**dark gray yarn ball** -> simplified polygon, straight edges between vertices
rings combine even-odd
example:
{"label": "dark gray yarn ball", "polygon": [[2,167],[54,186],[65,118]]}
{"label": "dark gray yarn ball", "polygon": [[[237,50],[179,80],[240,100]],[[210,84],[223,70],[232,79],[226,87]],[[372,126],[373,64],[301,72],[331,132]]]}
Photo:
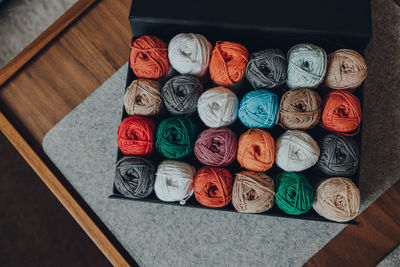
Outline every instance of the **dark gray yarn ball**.
{"label": "dark gray yarn ball", "polygon": [[246,76],[251,85],[256,89],[273,88],[281,85],[285,83],[287,74],[287,61],[286,57],[281,50],[277,49],[267,49],[258,52],[252,53],[249,61],[246,68]]}
{"label": "dark gray yarn ball", "polygon": [[114,184],[118,191],[125,196],[130,197],[136,199],[140,199],[145,198],[150,195],[153,190],[155,181],[155,169],[153,164],[149,161],[143,158],[132,156],[128,156],[120,159],[116,164],[116,171]]}
{"label": "dark gray yarn ball", "polygon": [[360,160],[360,154],[358,146],[356,142],[352,139],[348,137],[335,134],[327,134],[322,140],[320,144],[320,150],[321,150],[319,159],[316,165],[323,173],[329,176],[342,176],[347,177],[351,176],[355,174],[359,166]]}
{"label": "dark gray yarn ball", "polygon": [[203,85],[197,77],[190,75],[180,75],[172,78],[166,82],[161,91],[164,102],[166,108],[171,114],[176,115],[187,115],[192,113],[197,110],[197,103],[200,96],[203,91]]}

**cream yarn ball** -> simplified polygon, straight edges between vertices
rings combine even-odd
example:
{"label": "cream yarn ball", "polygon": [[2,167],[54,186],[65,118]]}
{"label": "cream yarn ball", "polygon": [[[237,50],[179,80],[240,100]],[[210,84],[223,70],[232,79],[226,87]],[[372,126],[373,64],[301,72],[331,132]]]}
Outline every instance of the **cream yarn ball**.
{"label": "cream yarn ball", "polygon": [[201,77],[207,72],[210,60],[212,50],[212,46],[208,40],[204,36],[200,34],[188,33],[180,33],[174,37],[170,42],[168,48],[168,55],[171,66],[177,71],[181,74],[190,74],[195,75]]}
{"label": "cream yarn ball", "polygon": [[183,206],[193,193],[193,181],[196,171],[194,167],[187,163],[175,160],[163,160],[159,165],[156,174],[156,178],[154,188],[155,192],[157,196],[160,200],[168,202],[172,202],[179,201]]}
{"label": "cream yarn ball", "polygon": [[277,152],[276,157],[276,164],[282,169],[289,172],[293,171],[297,172],[305,170],[315,165],[318,160],[320,154],[320,150],[318,145],[316,141],[307,133],[303,131],[299,130],[288,130],[281,135],[278,139],[276,143],[276,148]]}
{"label": "cream yarn ball", "polygon": [[237,96],[230,90],[221,86],[219,86],[206,90],[200,97],[198,101],[198,114],[201,119],[208,127],[213,128],[227,126],[233,123],[237,118],[238,108],[239,102]]}

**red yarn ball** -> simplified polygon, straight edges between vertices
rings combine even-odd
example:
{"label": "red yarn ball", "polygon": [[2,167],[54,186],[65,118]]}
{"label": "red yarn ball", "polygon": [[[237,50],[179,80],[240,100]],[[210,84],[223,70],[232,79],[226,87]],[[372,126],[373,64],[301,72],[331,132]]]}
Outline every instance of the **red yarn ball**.
{"label": "red yarn ball", "polygon": [[131,116],[123,120],[119,126],[118,133],[118,145],[121,151],[126,155],[145,155],[149,154],[153,151],[154,143],[154,135],[156,127],[156,123],[152,120],[144,117],[136,116]]}
{"label": "red yarn ball", "polygon": [[202,168],[198,171],[194,180],[194,194],[197,201],[201,204],[208,207],[222,207],[226,205],[230,202],[232,198],[232,194],[233,182],[232,176],[229,171],[223,168],[219,168],[206,166]]}
{"label": "red yarn ball", "polygon": [[137,39],[130,44],[131,49],[130,58],[131,69],[138,78],[155,79],[159,79],[166,76],[170,68],[168,56],[167,44],[157,37],[153,36],[145,35]]}

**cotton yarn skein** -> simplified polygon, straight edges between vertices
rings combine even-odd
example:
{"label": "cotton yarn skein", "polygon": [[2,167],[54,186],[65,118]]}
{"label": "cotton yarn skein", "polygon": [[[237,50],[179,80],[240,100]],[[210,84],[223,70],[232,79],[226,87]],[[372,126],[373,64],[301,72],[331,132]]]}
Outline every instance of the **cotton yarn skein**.
{"label": "cotton yarn skein", "polygon": [[286,57],[280,49],[267,49],[250,54],[250,59],[247,65],[246,70],[246,75],[247,79],[254,89],[273,88],[281,85],[285,83],[287,75],[287,61]]}
{"label": "cotton yarn skein", "polygon": [[352,220],[356,217],[360,207],[360,192],[356,185],[349,179],[344,177],[334,177],[327,180],[320,184],[317,189],[313,207],[316,212],[321,216],[327,219],[338,222],[344,222]]}
{"label": "cotton yarn skein", "polygon": [[360,86],[367,76],[367,66],[364,57],[354,50],[348,49],[340,49],[328,55],[328,65],[326,77],[324,82],[327,87],[334,89],[348,89],[352,90]]}
{"label": "cotton yarn skein", "polygon": [[189,118],[181,116],[182,117],[171,117],[164,120],[160,123],[157,129],[156,136],[156,141],[155,145],[158,152],[159,152],[164,156],[168,158],[175,159],[183,157],[187,155],[192,151],[194,144],[195,139],[197,135],[197,127]]}
{"label": "cotton yarn skein", "polygon": [[180,33],[173,38],[170,42],[168,48],[168,56],[171,64],[173,68],[181,74],[190,74],[195,75],[201,77],[205,75],[208,69],[212,48],[211,44],[209,42],[204,36],[200,34],[188,33]]}
{"label": "cotton yarn skein", "polygon": [[158,82],[150,80],[142,79],[135,79],[126,90],[124,97],[124,104],[125,110],[128,115],[149,116],[153,116],[159,114],[162,108],[162,104],[163,104],[160,91],[161,86]]}
{"label": "cotton yarn skein", "polygon": [[179,201],[183,206],[187,201],[193,193],[193,182],[196,171],[194,167],[187,163],[179,161],[173,160],[163,160],[159,165],[157,169],[154,190],[157,196],[160,200],[168,202],[172,202]]}
{"label": "cotton yarn skein", "polygon": [[270,128],[274,126],[278,119],[279,101],[279,97],[275,94],[267,90],[263,89],[254,90],[244,95],[239,108],[238,112],[238,116],[241,122],[246,126],[250,128]]}
{"label": "cotton yarn skein", "polygon": [[233,123],[237,118],[237,114],[239,102],[237,96],[230,90],[221,86],[220,86],[209,89],[202,94],[198,100],[198,112],[199,116],[206,126],[213,128],[222,127],[227,126]]}
{"label": "cotton yarn skein", "polygon": [[299,44],[294,46],[289,50],[288,55],[287,86],[290,88],[297,88],[301,87],[310,88],[316,88],[323,80],[325,76],[327,67],[327,56],[325,51],[321,48],[315,45],[311,44]]}
{"label": "cotton yarn skein", "polygon": [[279,167],[285,171],[289,172],[293,171],[298,172],[305,170],[315,165],[318,160],[320,154],[320,150],[315,140],[307,133],[303,131],[299,130],[288,130],[281,135],[278,139],[276,143],[276,163]]}
{"label": "cotton yarn skein", "polygon": [[306,177],[302,174],[293,172],[283,172],[276,177],[276,191],[275,200],[278,207],[283,211],[288,214],[293,215],[298,215],[306,213],[313,205],[314,197],[314,192],[313,188]]}
{"label": "cotton yarn skein", "polygon": [[153,79],[159,79],[166,76],[170,68],[168,59],[167,44],[160,39],[154,36],[145,35],[138,38],[130,44],[131,49],[130,58],[131,69],[138,78]]}
{"label": "cotton yarn skein", "polygon": [[271,168],[275,160],[275,145],[274,140],[271,135],[267,132],[260,129],[254,128],[248,130],[240,136],[238,144],[237,160],[241,166],[243,168],[254,171],[263,172]]}
{"label": "cotton yarn skein", "polygon": [[194,152],[198,160],[202,163],[206,165],[221,167],[226,166],[232,163],[236,156],[237,148],[237,137],[235,133],[231,130],[227,128],[212,128],[204,131],[200,134],[195,144],[194,148]]}
{"label": "cotton yarn skein", "polygon": [[200,169],[197,173],[194,182],[194,192],[196,200],[201,204],[208,207],[222,207],[227,205],[231,201],[232,195],[232,176],[229,171],[223,168],[219,168],[206,166]]}
{"label": "cotton yarn skein", "polygon": [[145,155],[149,154],[153,151],[154,143],[154,135],[156,124],[153,120],[143,117],[136,116],[132,116],[124,119],[119,126],[117,134],[118,138],[118,145],[123,154],[128,155]]}
{"label": "cotton yarn skein", "polygon": [[321,123],[326,129],[343,135],[353,136],[358,134],[362,117],[361,104],[356,96],[346,91],[338,90],[330,93],[325,97]]}
{"label": "cotton yarn skein", "polygon": [[331,176],[343,176],[347,177],[351,176],[355,174],[359,166],[360,162],[360,153],[356,142],[348,137],[343,136],[336,134],[327,134],[322,140],[320,145],[321,151],[319,159],[316,165],[324,174]]}
{"label": "cotton yarn skein", "polygon": [[321,116],[322,108],[322,102],[321,98],[318,93],[310,89],[304,88],[300,88],[294,89],[288,91],[282,96],[279,108],[279,117],[281,126],[288,129],[295,129],[306,130],[312,128],[318,124],[320,120]]}
{"label": "cotton yarn skein", "polygon": [[162,96],[166,108],[171,114],[176,115],[189,115],[197,110],[197,105],[198,99],[203,91],[203,85],[197,77],[190,75],[179,75],[172,78],[165,83],[162,89]]}
{"label": "cotton yarn skein", "polygon": [[274,183],[272,179],[264,173],[258,172],[246,171],[242,171],[242,172],[235,174],[232,196],[232,203],[235,208],[238,212],[247,213],[258,213],[265,212],[273,206],[275,194],[274,189]]}
{"label": "cotton yarn skein", "polygon": [[210,73],[211,79],[218,84],[231,86],[238,82],[242,79],[245,74],[246,66],[248,62],[249,54],[247,49],[242,45],[237,43],[226,41],[217,41],[217,42],[212,52],[209,69]]}
{"label": "cotton yarn skein", "polygon": [[152,191],[154,186],[155,176],[155,168],[151,162],[143,158],[132,156],[127,156],[120,159],[116,164],[116,172],[115,177],[114,184],[117,190],[124,196],[136,199],[140,199],[145,198],[150,195]]}

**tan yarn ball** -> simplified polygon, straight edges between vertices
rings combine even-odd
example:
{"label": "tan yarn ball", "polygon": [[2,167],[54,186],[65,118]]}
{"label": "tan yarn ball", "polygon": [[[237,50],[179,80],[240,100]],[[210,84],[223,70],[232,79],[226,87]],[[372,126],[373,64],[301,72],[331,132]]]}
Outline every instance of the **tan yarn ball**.
{"label": "tan yarn ball", "polygon": [[328,55],[328,65],[326,77],[324,82],[326,86],[335,89],[348,89],[352,90],[360,86],[367,76],[367,67],[366,62],[363,56],[354,50],[348,49],[340,49]]}
{"label": "tan yarn ball", "polygon": [[315,198],[313,208],[318,214],[327,219],[338,222],[344,222],[352,220],[356,217],[360,207],[360,192],[356,185],[350,179],[343,177],[335,177],[326,180],[318,187]]}
{"label": "tan yarn ball", "polygon": [[313,90],[305,88],[300,88],[298,89],[293,89],[286,92],[282,97],[280,102],[279,113],[279,117],[281,126],[288,129],[293,129],[306,130],[312,128],[318,124],[320,120],[321,116],[322,108],[322,102],[321,98],[318,93]]}
{"label": "tan yarn ball", "polygon": [[126,112],[130,115],[147,116],[151,116],[159,114],[162,108],[163,104],[160,89],[161,91],[161,85],[157,82],[152,80],[142,79],[134,80],[126,90],[124,97],[124,105]]}
{"label": "tan yarn ball", "polygon": [[238,212],[247,213],[259,213],[264,212],[268,210],[273,206],[275,197],[274,184],[273,179],[261,172],[246,171],[242,171],[242,172],[235,174],[235,179],[233,187],[232,198],[232,203],[235,208]]}

